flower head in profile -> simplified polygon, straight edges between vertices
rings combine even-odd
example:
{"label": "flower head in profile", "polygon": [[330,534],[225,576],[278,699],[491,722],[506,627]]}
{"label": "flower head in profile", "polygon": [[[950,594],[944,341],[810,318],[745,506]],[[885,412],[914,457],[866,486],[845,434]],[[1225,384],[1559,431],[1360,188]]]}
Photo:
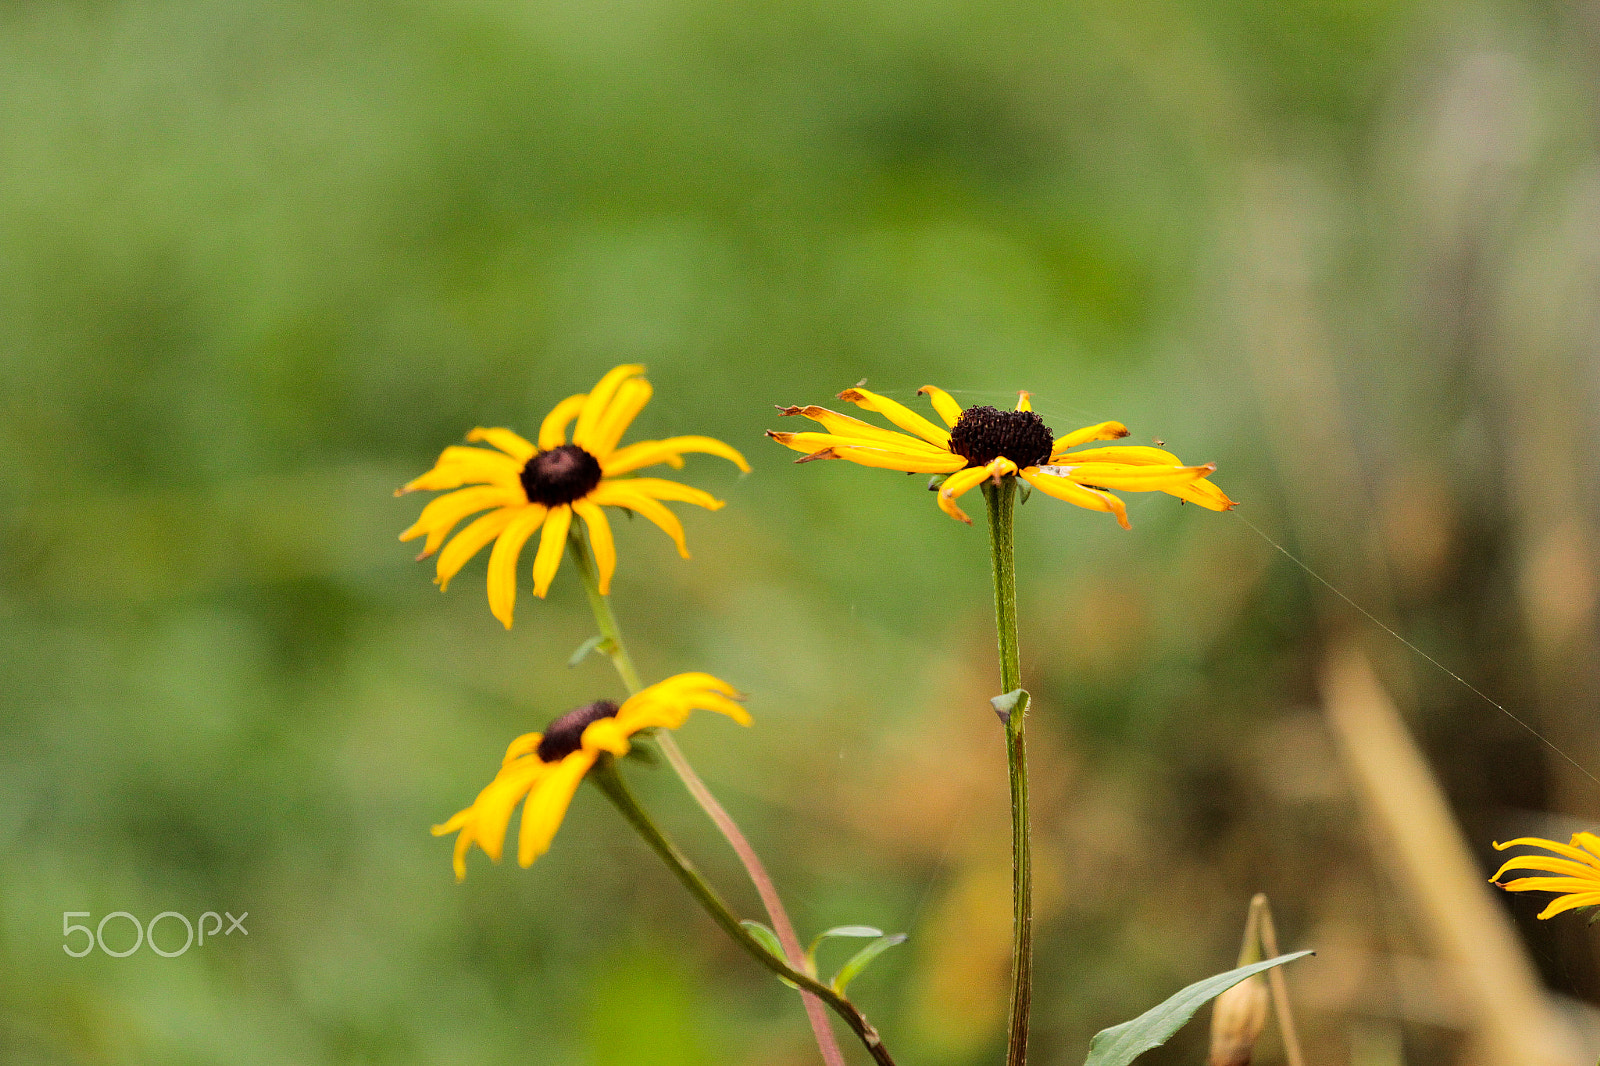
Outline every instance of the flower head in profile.
{"label": "flower head in profile", "polygon": [[642,690],[619,705],[603,700],[574,709],[553,720],[542,733],[530,733],[511,741],[498,773],[470,806],[431,830],[435,836],[456,832],[453,862],[457,879],[465,878],[467,852],[474,842],[495,862],[499,861],[513,808],[524,803],[518,843],[518,863],[525,868],[547,851],[580,782],[602,755],[623,756],[630,750],[630,736],[651,728],[679,729],[694,709],[717,711],[747,726],[751,718],[737,701],[740,693],[728,684],[706,673],[683,673]]}
{"label": "flower head in profile", "polygon": [[1119,422],[1104,422],[1057,437],[1032,410],[1029,393],[1022,392],[1015,410],[1005,412],[987,405],[963,409],[942,389],[927,385],[918,391],[927,397],[947,428],[942,428],[895,401],[858,387],[844,390],[838,398],[880,414],[904,432],[898,432],[816,406],[779,408],[786,415],[801,415],[823,426],[825,432],[768,432],[769,438],[806,455],[797,462],[839,458],[871,467],[949,475],[938,488],[937,503],[952,518],[971,523],[956,499],[987,480],[1016,475],[1043,493],[1084,508],[1111,513],[1123,528],[1129,528],[1125,506],[1111,491],[1163,491],[1211,510],[1223,511],[1237,505],[1207,479],[1215,465],[1185,466],[1175,455],[1155,447],[1119,446],[1069,451],[1083,444],[1126,437],[1129,431]]}
{"label": "flower head in profile", "polygon": [[[1517,838],[1504,843],[1493,843],[1497,851],[1516,846],[1536,847],[1556,853],[1552,855],[1528,854],[1514,857],[1503,864],[1490,880],[1509,892],[1536,891],[1560,893],[1537,917],[1543,920],[1566,911],[1600,904],[1600,838],[1588,831],[1573,834],[1570,844],[1534,837]],[[1552,876],[1525,876],[1501,883],[1500,878],[1512,870],[1542,872]]]}
{"label": "flower head in profile", "polygon": [[[508,628],[512,626],[520,552],[531,535],[542,528],[533,566],[533,593],[544,598],[559,566],[574,515],[583,519],[597,560],[600,591],[607,594],[617,560],[613,537],[603,506],[619,507],[643,515],[673,538],[682,557],[689,558],[680,521],[662,501],[684,502],[715,510],[724,505],[704,491],[666,479],[622,476],[658,463],[681,469],[685,452],[718,454],[748,473],[749,468],[739,451],[705,436],[680,436],[617,447],[623,434],[653,394],[639,365],[622,365],[608,372],[589,393],[570,396],[558,403],[541,424],[535,444],[506,428],[476,428],[467,434],[468,442],[489,444],[490,448],[447,446],[432,469],[402,487],[396,495],[419,490],[456,490],[429,502],[416,522],[399,536],[402,541],[427,536],[420,559],[439,551],[435,579],[442,589],[469,559],[493,541],[488,568],[488,598],[492,613]],[[445,543],[452,530],[469,515],[484,513]]]}

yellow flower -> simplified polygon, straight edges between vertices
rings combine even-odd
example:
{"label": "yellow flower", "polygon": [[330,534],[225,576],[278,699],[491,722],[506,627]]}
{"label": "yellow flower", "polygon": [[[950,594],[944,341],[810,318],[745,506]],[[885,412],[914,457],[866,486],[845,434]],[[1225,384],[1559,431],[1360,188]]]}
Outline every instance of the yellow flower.
{"label": "yellow flower", "polygon": [[895,401],[857,387],[844,390],[838,398],[879,413],[907,433],[899,433],[816,406],[779,408],[786,415],[801,415],[821,424],[827,432],[768,432],[768,436],[791,449],[807,453],[798,463],[821,459],[843,459],[871,467],[949,475],[938,489],[937,503],[949,516],[971,524],[955,500],[987,479],[1016,475],[1043,493],[1084,508],[1112,513],[1123,528],[1130,528],[1123,502],[1107,490],[1142,491],[1160,490],[1212,510],[1225,511],[1237,505],[1207,479],[1216,465],[1184,466],[1177,457],[1156,447],[1122,446],[1068,452],[1080,444],[1126,437],[1129,431],[1119,422],[1104,422],[1056,438],[1031,407],[1029,392],[1022,392],[1014,412],[981,405],[963,410],[945,390],[926,385],[921,390],[949,429],[943,429]]}
{"label": "yellow flower", "polygon": [[[437,559],[436,580],[443,590],[460,568],[489,542],[495,541],[488,568],[488,598],[492,613],[508,628],[512,627],[518,558],[528,537],[543,527],[533,567],[533,594],[544,598],[559,566],[574,513],[584,520],[598,565],[600,592],[608,593],[616,562],[614,540],[602,506],[614,506],[642,514],[673,538],[682,557],[689,558],[680,521],[661,501],[688,502],[714,511],[725,505],[704,491],[666,479],[620,476],[660,462],[681,469],[685,452],[709,453],[728,459],[746,473],[750,469],[739,452],[719,441],[705,436],[681,436],[617,447],[621,436],[653,394],[640,365],[622,365],[608,372],[590,393],[566,397],[544,418],[535,445],[507,428],[476,428],[466,435],[469,442],[486,442],[495,449],[447,446],[432,469],[397,491],[460,489],[430,501],[415,524],[400,535],[401,541],[427,536],[420,560],[438,551],[456,525],[470,514],[488,510],[451,539]],[[576,419],[569,444],[565,430]]]}
{"label": "yellow flower", "polygon": [[[1543,920],[1568,910],[1600,904],[1600,838],[1589,832],[1578,832],[1572,836],[1570,845],[1535,837],[1516,838],[1503,844],[1495,842],[1497,851],[1520,845],[1542,848],[1557,853],[1561,858],[1537,854],[1517,856],[1505,862],[1490,880],[1508,891],[1544,891],[1560,893],[1537,917]],[[1510,870],[1541,871],[1556,875],[1544,877],[1522,877],[1503,883],[1498,880]]]}
{"label": "yellow flower", "polygon": [[717,711],[747,726],[751,718],[735,700],[741,698],[732,686],[706,673],[682,673],[642,690],[619,706],[603,700],[575,709],[553,720],[543,733],[531,733],[517,738],[509,745],[500,770],[470,806],[431,830],[435,836],[457,832],[453,860],[457,880],[465,877],[465,859],[470,846],[475,843],[495,862],[499,861],[513,808],[526,797],[518,841],[518,863],[525,868],[547,851],[581,780],[603,753],[621,757],[630,750],[629,738],[642,730],[657,728],[678,729],[694,709]]}

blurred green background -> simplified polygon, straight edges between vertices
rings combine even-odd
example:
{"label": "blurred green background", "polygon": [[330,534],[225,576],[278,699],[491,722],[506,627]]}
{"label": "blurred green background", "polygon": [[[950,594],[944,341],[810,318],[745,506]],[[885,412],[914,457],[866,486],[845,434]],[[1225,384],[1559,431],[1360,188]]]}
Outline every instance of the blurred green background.
{"label": "blurred green background", "polygon": [[[1331,640],[1364,638],[1475,850],[1477,893],[1493,868],[1490,838],[1565,835],[1600,812],[1600,786],[1350,610],[1240,520],[1243,516],[1591,769],[1596,768],[1596,342],[1600,335],[1600,9],[1591,3],[1224,0],[714,3],[680,0],[281,3],[45,1],[0,7],[0,1056],[8,1063],[800,1064],[817,1060],[797,1001],[720,937],[593,790],[583,789],[550,854],[527,871],[474,858],[461,886],[428,828],[472,799],[510,738],[619,686],[603,661],[563,665],[593,628],[570,567],[541,604],[524,589],[512,633],[489,616],[479,558],[443,597],[397,538],[423,502],[390,494],[475,424],[534,429],[549,407],[621,361],[647,362],[657,395],[627,439],[710,433],[745,451],[754,474],[695,456],[681,477],[729,501],[715,516],[684,507],[693,561],[647,524],[620,522],[616,604],[647,678],[705,668],[749,691],[754,729],[699,715],[680,740],[765,855],[803,931],[860,922],[912,934],[852,987],[905,1066],[999,1062],[1007,957],[1009,860],[986,535],[940,516],[920,478],[794,458],[762,437],[779,404],[823,403],[858,379],[907,403],[923,383],[1003,406],[1025,387],[1056,432],[1112,417],[1194,461],[1215,460],[1238,515],[1130,496],[1134,528],[1036,496],[1019,517],[1024,679],[1032,690],[1039,913],[1035,1062],[1078,1063],[1091,1034],[1232,963],[1250,893],[1270,893],[1286,948],[1319,948],[1290,978],[1314,1063],[1490,1062],[1422,913],[1325,726],[1317,677]],[[248,911],[247,929],[174,958],[63,954],[60,913]],[[1582,918],[1534,923],[1543,899],[1499,898],[1592,1059],[1600,971]],[[732,857],[665,771],[633,772],[650,803],[747,915],[759,910]],[[1202,1061],[1204,1017],[1149,1062]]]}

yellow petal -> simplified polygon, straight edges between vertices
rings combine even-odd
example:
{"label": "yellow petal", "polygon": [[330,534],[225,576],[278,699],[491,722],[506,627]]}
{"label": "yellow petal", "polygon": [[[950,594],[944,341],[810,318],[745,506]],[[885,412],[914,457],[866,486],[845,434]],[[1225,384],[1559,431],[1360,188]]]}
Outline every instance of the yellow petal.
{"label": "yellow petal", "polygon": [[1507,860],[1489,880],[1497,881],[1510,870],[1539,871],[1563,875],[1569,878],[1586,879],[1600,889],[1600,871],[1592,864],[1580,863],[1567,859],[1544,855],[1523,855]]}
{"label": "yellow petal", "polygon": [[615,717],[611,717],[592,722],[584,731],[580,740],[580,746],[591,752],[606,752],[619,757],[628,753],[631,746],[628,738],[638,730],[629,728]]}
{"label": "yellow petal", "polygon": [[1552,840],[1532,837],[1523,837],[1510,840],[1504,843],[1493,842],[1493,846],[1498,850],[1505,850],[1514,846],[1530,846],[1549,850],[1578,862],[1587,863],[1592,861],[1592,856],[1577,847]]}
{"label": "yellow petal", "polygon": [[1113,514],[1122,528],[1131,529],[1122,501],[1109,493],[1091,489],[1064,478],[1044,473],[1039,468],[1029,467],[1020,471],[1020,476],[1046,495],[1089,509]]}
{"label": "yellow petal", "polygon": [[1083,463],[1040,468],[1042,472],[1068,478],[1080,484],[1108,489],[1131,491],[1151,491],[1166,490],[1187,485],[1204,478],[1215,470],[1214,464],[1191,467],[1161,467],[1108,463]]}
{"label": "yellow petal", "polygon": [[873,425],[867,422],[817,406],[779,408],[784,416],[799,415],[823,425],[826,430],[843,438],[854,438],[858,443],[875,442],[875,446],[888,446],[896,450],[917,451],[944,451],[948,450],[929,443],[923,439]]}
{"label": "yellow petal", "polygon": [[502,766],[508,764],[519,758],[533,754],[542,740],[542,734],[536,732],[522,735],[513,740],[508,746],[502,761]]}
{"label": "yellow petal", "polygon": [[416,522],[399,536],[401,541],[408,541],[425,534],[427,538],[420,559],[435,552],[454,527],[468,515],[488,508],[517,505],[524,502],[521,494],[497,485],[489,485],[462,489],[434,499],[424,508]]}
{"label": "yellow petal", "polygon": [[474,803],[476,826],[474,834],[475,842],[495,863],[500,860],[511,815],[517,805],[551,773],[551,767],[535,757],[520,760],[503,767]]}
{"label": "yellow petal", "polygon": [[546,520],[547,508],[530,504],[527,509],[518,511],[496,541],[489,560],[487,586],[489,605],[494,616],[508,629],[512,628],[516,589],[516,569],[521,550],[528,537]]}
{"label": "yellow petal", "polygon": [[520,486],[521,464],[500,452],[463,446],[450,446],[445,449],[432,469],[402,487],[396,495],[413,491],[454,489],[466,484],[481,483],[493,483],[512,488]]}
{"label": "yellow petal", "polygon": [[692,452],[715,454],[732,462],[743,472],[750,473],[750,467],[738,451],[715,439],[702,436],[680,436],[657,441],[639,442],[614,452],[601,461],[605,476],[614,476],[659,463],[666,463],[676,468],[682,468],[681,453]]}
{"label": "yellow petal", "polygon": [[673,513],[663,504],[658,501],[626,487],[627,481],[603,481],[587,498],[598,504],[620,507],[635,511],[657,525],[673,539],[682,558],[689,558],[682,525]]}
{"label": "yellow petal", "polygon": [[1231,500],[1222,490],[1208,480],[1202,479],[1191,484],[1162,490],[1172,495],[1214,511],[1227,511],[1238,505],[1236,501]]}
{"label": "yellow petal", "polygon": [[518,863],[525,868],[547,850],[566,813],[577,787],[593,764],[596,755],[581,749],[563,758],[535,787],[524,803],[518,850]]}
{"label": "yellow petal", "polygon": [[1019,412],[1032,412],[1031,397],[1031,393],[1025,390],[1019,392],[1019,398],[1015,410]]}
{"label": "yellow petal", "polygon": [[934,386],[924,386],[918,390],[919,394],[928,396],[935,410],[949,427],[954,427],[962,415],[962,408],[946,391]]}
{"label": "yellow petal", "polygon": [[844,390],[838,398],[883,415],[900,428],[919,437],[938,448],[948,450],[949,436],[947,431],[940,429],[924,418],[897,402],[858,387]]}
{"label": "yellow petal", "polygon": [[709,510],[718,510],[725,506],[725,502],[717,499],[705,491],[670,480],[657,478],[629,478],[621,482],[630,490],[661,500],[690,503]]}
{"label": "yellow petal", "polygon": [[807,454],[800,462],[819,459],[843,459],[865,466],[911,472],[946,473],[963,468],[966,459],[948,452],[899,450],[863,444],[855,445],[825,445],[813,449],[807,442],[807,438],[818,438],[831,436],[823,434],[799,434],[768,431],[767,435],[781,444]]}
{"label": "yellow petal", "polygon": [[939,487],[936,495],[939,507],[949,516],[970,525],[972,521],[955,502],[959,497],[981,483],[991,475],[986,467],[970,467],[953,474]]}
{"label": "yellow petal", "polygon": [[619,440],[629,426],[653,395],[653,389],[647,380],[640,378],[631,378],[623,382],[609,408],[590,436],[588,450],[597,458],[603,460],[614,451]]}
{"label": "yellow petal", "polygon": [[576,394],[566,398],[556,405],[541,423],[538,438],[538,446],[540,451],[548,451],[564,444],[566,427],[579,414],[588,398],[586,394]]}
{"label": "yellow petal", "polygon": [[572,503],[573,510],[584,519],[598,569],[598,585],[601,595],[608,595],[612,578],[615,570],[617,558],[612,531],[602,509],[592,499],[586,498]]}
{"label": "yellow petal", "polygon": [[1052,450],[1053,457],[1074,446],[1092,441],[1118,439],[1130,435],[1128,430],[1121,422],[1109,421],[1077,430],[1055,440]]}
{"label": "yellow petal", "polygon": [[470,442],[487,442],[504,452],[520,464],[525,464],[536,452],[535,447],[524,438],[509,429],[477,427],[468,433],[466,439]]}
{"label": "yellow petal", "polygon": [[1115,446],[1061,454],[1058,450],[1052,459],[1052,464],[1059,465],[1083,462],[1111,462],[1135,465],[1158,465],[1179,466],[1183,465],[1178,457],[1162,449],[1145,446]]}
{"label": "yellow petal", "polygon": [[544,599],[557,571],[566,545],[573,513],[571,506],[559,506],[551,509],[542,531],[540,543],[533,566],[533,592],[537,596]]}
{"label": "yellow petal", "polygon": [[439,556],[436,565],[436,580],[442,591],[446,590],[449,582],[467,561],[486,545],[500,535],[523,508],[506,507],[484,515],[472,522],[449,542]]}
{"label": "yellow petal", "polygon": [[1585,892],[1563,896],[1551,902],[1537,917],[1541,919],[1547,919],[1561,913],[1582,907],[1600,904],[1600,892]]}
{"label": "yellow petal", "polygon": [[611,405],[613,399],[622,383],[630,378],[643,374],[645,366],[634,364],[624,364],[609,370],[590,392],[578,415],[572,436],[573,443],[590,450],[593,434]]}

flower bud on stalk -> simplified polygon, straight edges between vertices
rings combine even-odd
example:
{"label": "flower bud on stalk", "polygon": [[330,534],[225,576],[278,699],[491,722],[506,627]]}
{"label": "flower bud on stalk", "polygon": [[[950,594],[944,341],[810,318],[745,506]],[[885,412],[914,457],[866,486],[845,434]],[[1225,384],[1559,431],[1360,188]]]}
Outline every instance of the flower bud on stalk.
{"label": "flower bud on stalk", "polygon": [[1255,1045],[1265,1025],[1269,1003],[1269,994],[1265,978],[1258,975],[1248,978],[1219,995],[1214,1002],[1211,1032],[1211,1048],[1207,1066],[1249,1066]]}

